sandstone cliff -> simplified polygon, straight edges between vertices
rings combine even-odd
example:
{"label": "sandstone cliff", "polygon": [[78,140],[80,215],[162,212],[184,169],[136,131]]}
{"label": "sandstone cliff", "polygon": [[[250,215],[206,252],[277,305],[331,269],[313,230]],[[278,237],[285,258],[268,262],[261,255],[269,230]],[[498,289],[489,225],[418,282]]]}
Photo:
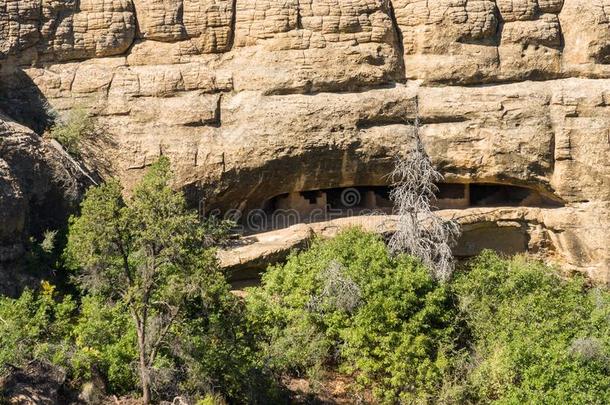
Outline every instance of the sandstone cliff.
{"label": "sandstone cliff", "polygon": [[[60,111],[84,104],[97,115],[114,142],[94,152],[91,167],[120,176],[128,186],[138,178],[146,166],[161,154],[171,157],[177,172],[177,184],[185,189],[194,205],[204,198],[210,207],[250,209],[284,193],[342,187],[387,185],[393,155],[411,136],[415,117],[419,115],[425,147],[451,183],[516,185],[534,190],[561,203],[565,207],[544,215],[533,212],[521,218],[536,231],[525,230],[531,245],[543,246],[548,255],[605,281],[610,275],[610,0],[230,0],[125,0],[97,1],[6,0],[0,7],[0,109],[12,118],[42,134],[47,104]],[[16,212],[0,235],[9,234],[23,211],[8,196],[1,201],[3,212]],[[7,139],[27,129],[13,125],[1,135]],[[43,180],[49,171],[40,170],[31,175]],[[482,217],[479,222],[498,222],[503,218]],[[16,182],[6,175],[4,190]],[[112,162],[111,166],[97,164],[99,160]],[[15,163],[7,162],[7,170],[14,170]]]}
{"label": "sandstone cliff", "polygon": [[64,225],[68,216],[76,207],[86,187],[91,184],[91,180],[78,164],[62,150],[60,145],[53,141],[44,141],[32,131],[0,113],[0,291],[11,294],[16,293],[19,287],[29,283],[28,279],[35,273],[24,271],[19,260],[26,251],[30,236],[40,237],[44,231],[58,229]]}

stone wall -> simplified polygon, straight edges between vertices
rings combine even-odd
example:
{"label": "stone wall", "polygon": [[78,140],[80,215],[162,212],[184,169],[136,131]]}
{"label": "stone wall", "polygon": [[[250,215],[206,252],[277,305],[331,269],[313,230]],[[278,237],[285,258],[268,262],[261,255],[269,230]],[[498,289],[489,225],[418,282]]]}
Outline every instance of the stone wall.
{"label": "stone wall", "polygon": [[[255,208],[268,198],[286,193],[341,187],[386,185],[394,156],[411,141],[414,118],[418,115],[422,124],[420,131],[429,154],[450,182],[483,182],[526,186],[561,201],[579,213],[565,222],[571,231],[550,231],[548,236],[565,263],[596,274],[610,274],[610,232],[591,233],[587,228],[610,220],[610,0],[161,0],[5,0],[0,7],[0,110],[42,134],[45,127],[32,117],[42,116],[47,103],[59,111],[85,105],[98,116],[112,142],[87,163],[107,175],[119,175],[129,187],[142,175],[143,169],[161,154],[171,157],[180,185],[195,205],[204,197],[208,207]],[[97,160],[112,162],[100,167]]]}

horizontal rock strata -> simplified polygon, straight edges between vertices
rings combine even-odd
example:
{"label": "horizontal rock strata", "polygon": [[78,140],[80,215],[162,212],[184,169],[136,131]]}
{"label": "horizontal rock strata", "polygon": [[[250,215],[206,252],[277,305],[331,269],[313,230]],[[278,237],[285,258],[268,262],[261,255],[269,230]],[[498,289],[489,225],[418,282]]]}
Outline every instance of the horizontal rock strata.
{"label": "horizontal rock strata", "polygon": [[[563,263],[563,271],[575,270],[583,271],[581,254],[587,255],[590,262],[605,261],[610,253],[610,248],[604,239],[610,222],[607,217],[591,218],[590,211],[605,212],[609,207],[598,207],[580,206],[575,208],[546,209],[521,207],[511,208],[475,208],[463,210],[442,210],[437,212],[444,218],[456,220],[460,225],[463,232],[454,249],[454,255],[464,258],[476,255],[484,249],[491,249],[507,254],[530,252],[543,259]],[[284,229],[267,232],[243,238],[217,252],[221,266],[228,271],[234,284],[257,278],[267,265],[283,261],[292,253],[306,248],[316,237],[323,238],[333,237],[339,232],[352,226],[388,237],[395,232],[398,217],[377,215],[345,218],[310,224],[300,224]],[[594,279],[606,283],[610,282],[607,273],[595,265],[587,269]],[[584,226],[588,231],[582,232]]]}
{"label": "horizontal rock strata", "polygon": [[[414,121],[419,118],[421,135],[427,149],[449,183],[521,185],[561,202],[564,208],[557,211],[574,232],[571,241],[550,238],[564,262],[602,278],[610,273],[607,249],[610,231],[588,232],[610,218],[610,2],[604,0],[300,0],[258,2],[249,0],[128,0],[64,2],[41,0],[7,0],[0,7],[0,111],[42,135],[45,131],[49,108],[59,112],[83,106],[97,116],[109,145],[87,154],[87,165],[105,175],[118,175],[129,188],[140,178],[146,166],[162,154],[170,157],[176,172],[176,186],[184,189],[191,203],[209,209],[256,209],[280,194],[341,187],[385,185],[397,152],[412,142]],[[23,209],[16,206],[6,229],[19,229]],[[6,191],[16,182],[5,175]]]}

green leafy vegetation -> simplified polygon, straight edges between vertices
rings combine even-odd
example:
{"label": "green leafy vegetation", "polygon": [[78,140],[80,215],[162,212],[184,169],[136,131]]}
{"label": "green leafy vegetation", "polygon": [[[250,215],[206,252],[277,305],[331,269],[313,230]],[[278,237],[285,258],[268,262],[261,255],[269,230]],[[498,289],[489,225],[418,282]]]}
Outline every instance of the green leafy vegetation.
{"label": "green leafy vegetation", "polygon": [[27,289],[17,300],[0,296],[0,374],[7,372],[10,367],[18,367],[33,359],[39,359],[59,364],[66,364],[69,355],[66,341],[69,337],[76,309],[76,302],[69,296],[59,299],[54,287],[47,283],[42,283],[40,292],[33,292]]}
{"label": "green leafy vegetation", "polygon": [[454,284],[461,308],[472,334],[472,358],[465,373],[461,400],[478,403],[601,404],[610,403],[610,292],[602,287],[589,288],[581,276],[562,281],[550,268],[524,258],[502,259],[489,251],[472,262],[469,272],[460,274]]}
{"label": "green leafy vegetation", "polygon": [[[23,367],[34,359],[61,366],[74,387],[100,376],[109,393],[134,395],[140,389],[145,402],[185,395],[192,398],[221,397],[244,403],[266,403],[278,392],[260,364],[246,319],[244,303],[230,293],[229,287],[217,264],[213,247],[224,235],[229,226],[225,223],[200,221],[196,213],[187,209],[182,193],[173,191],[169,185],[171,174],[168,159],[162,158],[151,167],[130,198],[124,198],[120,184],[112,181],[89,190],[82,204],[80,215],[71,219],[64,256],[65,264],[72,272],[79,296],[76,300],[68,295],[62,298],[50,284],[44,282],[40,292],[25,291],[19,299],[1,298],[0,303],[0,373],[9,373],[11,367]],[[53,249],[55,234],[48,233],[40,245],[40,254]]]}
{"label": "green leafy vegetation", "polygon": [[188,211],[182,194],[174,192],[169,186],[170,173],[168,160],[164,157],[152,166],[129,200],[123,200],[121,186],[116,182],[110,182],[88,192],[82,207],[81,216],[71,221],[66,254],[69,264],[78,270],[78,283],[84,290],[101,298],[106,302],[123,305],[132,318],[137,336],[139,359],[140,382],[142,386],[144,403],[151,402],[152,388],[151,374],[157,360],[162,361],[163,350],[172,328],[183,319],[187,305],[201,297],[211,273],[217,271],[213,254],[196,213]]}
{"label": "green leafy vegetation", "polygon": [[[92,348],[90,356],[84,355],[83,362],[99,360],[107,372],[109,382],[119,388],[134,388],[135,376],[114,365],[119,361],[135,363],[133,343],[137,343],[138,382],[141,387],[144,404],[152,400],[153,389],[157,394],[174,395],[182,382],[186,390],[211,391],[215,384],[220,383],[228,396],[239,396],[252,355],[248,352],[238,318],[240,314],[238,299],[232,296],[216,262],[213,246],[219,237],[218,226],[212,231],[201,223],[196,212],[187,209],[183,194],[175,192],[169,185],[171,174],[168,158],[161,158],[148,171],[129,199],[124,199],[120,184],[112,182],[90,190],[83,203],[81,215],[71,221],[66,252],[67,263],[77,271],[76,283],[87,293],[111,307],[108,314],[93,312],[90,317],[104,329],[129,331],[119,339],[112,342],[112,333],[100,340],[88,323],[80,323],[84,346]],[[236,345],[235,351],[226,345]],[[83,313],[88,309],[85,301]]]}
{"label": "green leafy vegetation", "polygon": [[56,123],[50,128],[49,136],[57,141],[72,155],[77,156],[80,154],[81,146],[83,141],[95,135],[96,121],[86,109],[81,107],[77,107],[64,113],[63,116],[57,118]]}
{"label": "green leafy vegetation", "polygon": [[610,402],[610,293],[604,288],[589,288],[581,277],[563,281],[552,268],[521,257],[506,259],[487,251],[463,269],[451,283],[436,283],[419,263],[407,257],[389,257],[384,242],[375,236],[352,229],[329,241],[316,241],[309,251],[291,256],[286,265],[273,267],[264,276],[262,286],[253,290],[248,300],[250,314],[263,332],[261,348],[276,372],[297,375],[304,372],[315,377],[324,369],[337,369],[353,377],[355,391],[371,390],[377,401],[383,403],[541,403],[602,404]]}
{"label": "green leafy vegetation", "polygon": [[450,354],[458,350],[455,343],[459,339],[460,328],[448,286],[435,282],[425,267],[407,256],[391,257],[381,238],[352,229],[329,241],[317,240],[309,251],[292,256],[286,265],[273,267],[264,275],[262,287],[253,290],[248,300],[250,314],[265,333],[262,349],[277,372],[286,373],[307,373],[314,377],[324,368],[336,365],[342,372],[354,375],[357,389],[372,388],[375,395],[382,402],[393,403],[400,400],[406,403],[417,401],[423,402],[432,397],[451,367]]}
{"label": "green leafy vegetation", "polygon": [[138,357],[136,332],[125,306],[121,304],[108,304],[96,296],[85,296],[82,301],[80,309],[80,314],[71,334],[73,339],[74,353],[71,360],[71,366],[75,379],[82,381],[91,381],[94,372],[102,374],[105,378],[109,391],[120,395],[134,391],[138,388],[138,379],[135,366]]}
{"label": "green leafy vegetation", "polygon": [[[229,224],[203,221],[187,208],[183,195],[169,188],[171,173],[168,161],[163,158],[153,165],[129,198],[123,195],[120,183],[110,182],[88,191],[79,216],[71,219],[62,266],[56,271],[71,271],[72,285],[62,291],[44,281],[37,291],[27,290],[17,299],[0,297],[0,377],[36,359],[65,369],[69,386],[76,389],[100,378],[108,395],[147,396],[149,401],[171,400],[179,394],[199,404],[276,404],[289,402],[281,384],[295,377],[305,377],[314,391],[323,388],[334,375],[345,377],[355,402],[419,404],[603,404],[610,403],[610,292],[604,287],[591,286],[583,277],[560,278],[557,270],[524,257],[505,258],[488,251],[461,267],[445,282],[412,256],[390,254],[384,239],[352,228],[331,240],[316,239],[308,250],[291,255],[286,263],[268,268],[259,287],[249,289],[245,299],[234,296],[216,261],[214,249],[227,232]],[[56,232],[47,232],[36,246],[37,262],[51,267],[61,260]]]}

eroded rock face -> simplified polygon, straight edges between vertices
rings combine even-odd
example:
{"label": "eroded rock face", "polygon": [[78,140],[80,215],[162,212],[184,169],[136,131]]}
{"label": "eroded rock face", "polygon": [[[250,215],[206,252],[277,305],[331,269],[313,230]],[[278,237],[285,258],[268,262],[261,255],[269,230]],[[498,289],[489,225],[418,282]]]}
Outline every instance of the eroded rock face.
{"label": "eroded rock face", "polygon": [[35,0],[6,0],[0,8],[0,56],[17,55],[17,56],[35,46],[37,57],[29,53],[26,58],[40,58],[60,61],[65,60],[107,56],[119,54],[127,50],[134,38],[135,26],[135,16],[132,2],[128,0],[83,0],[79,1]]}
{"label": "eroded rock face", "polygon": [[[463,210],[442,210],[437,212],[441,217],[457,221],[461,225],[462,233],[453,250],[456,257],[472,257],[487,248],[506,254],[529,252],[543,260],[576,262],[583,259],[572,257],[585,255],[590,262],[599,261],[608,265],[607,257],[610,249],[603,239],[610,222],[604,214],[591,222],[590,207],[582,206],[578,208],[545,209],[520,207],[488,208],[471,208]],[[315,237],[332,237],[341,231],[354,226],[388,237],[395,232],[398,217],[377,215],[342,218],[310,224],[300,224],[284,229],[261,233],[245,238],[219,251],[218,255],[221,266],[228,271],[234,282],[251,279],[264,270],[268,264],[282,261],[293,251],[306,248]],[[610,282],[607,274],[601,266],[588,269],[591,276],[600,281]],[[579,229],[584,226],[589,230],[585,236]],[[574,268],[563,266],[563,270],[568,272]]]}
{"label": "eroded rock face", "polygon": [[39,360],[35,360],[23,368],[17,368],[11,369],[9,373],[0,380],[0,393],[7,404],[35,405],[53,405],[60,402],[60,391],[66,379],[66,372],[57,366],[43,362]]}
{"label": "eroded rock face", "polygon": [[39,237],[45,230],[56,230],[64,225],[68,215],[78,204],[86,186],[90,184],[89,179],[56,143],[41,140],[39,136],[0,112],[0,292],[14,295],[25,284],[29,284],[27,278],[34,275],[32,272],[20,274],[19,259],[23,256],[30,236]]}
{"label": "eroded rock face", "polygon": [[[126,0],[67,2],[12,0],[0,7],[0,108],[15,119],[39,131],[35,120],[47,102],[58,111],[85,105],[97,115],[114,143],[103,151],[107,174],[118,175],[129,188],[161,153],[172,158],[178,186],[183,187],[194,206],[204,198],[206,208],[258,209],[272,198],[285,193],[341,187],[387,185],[394,156],[412,141],[414,119],[421,120],[420,132],[429,153],[449,182],[511,184],[530,188],[562,202],[565,208],[534,222],[544,230],[562,228],[547,239],[561,261],[602,278],[610,273],[607,247],[610,234],[597,226],[610,218],[610,3],[606,0],[314,0],[265,1],[237,0]],[[1,166],[4,199],[13,201],[6,214],[7,231],[19,228],[23,209],[10,164]],[[480,223],[494,224],[491,216]]]}
{"label": "eroded rock face", "polygon": [[233,27],[234,5],[232,1],[226,0],[176,0],[172,1],[162,0],[134,0],[135,7],[138,18],[139,38],[169,42],[191,39],[199,53],[207,53],[224,52],[230,50],[234,34]]}

